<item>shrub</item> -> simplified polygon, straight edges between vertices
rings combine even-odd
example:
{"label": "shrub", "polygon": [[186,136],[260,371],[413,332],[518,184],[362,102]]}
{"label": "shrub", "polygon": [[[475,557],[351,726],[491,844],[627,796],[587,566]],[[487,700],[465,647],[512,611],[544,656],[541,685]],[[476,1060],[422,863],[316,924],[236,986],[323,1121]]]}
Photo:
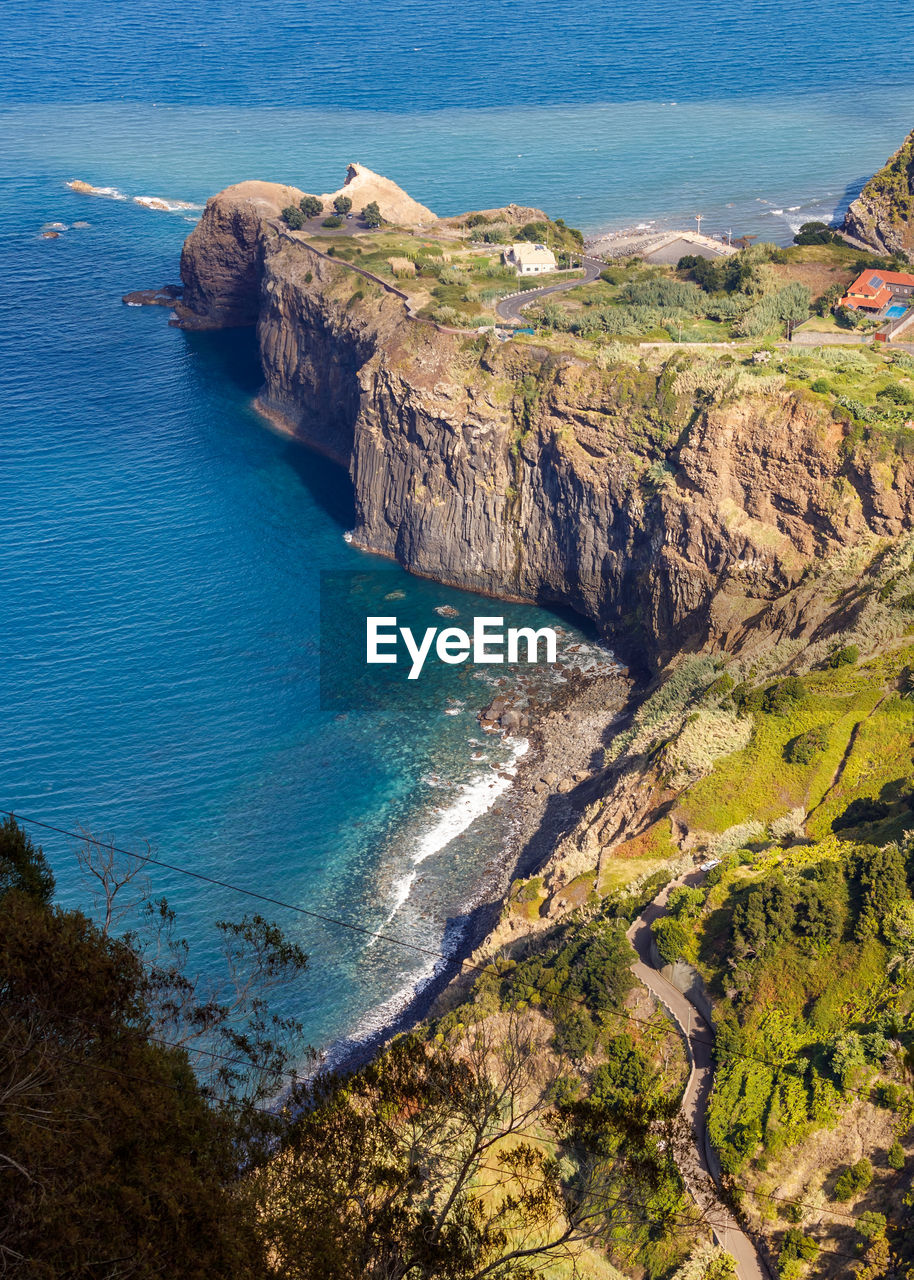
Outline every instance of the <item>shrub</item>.
{"label": "shrub", "polygon": [[812,381],[811,388],[812,391],[819,394],[826,394],[831,391],[831,387],[827,379],[820,377]]}
{"label": "shrub", "polygon": [[679,959],[688,960],[694,958],[694,941],[679,920],[671,917],[662,917],[653,923],[652,930],[658,953],[665,964],[674,964]]}
{"label": "shrub", "polygon": [[831,669],[838,669],[844,666],[855,665],[859,659],[859,649],[857,645],[853,644],[849,644],[835,650],[829,657],[827,661],[827,666]]}
{"label": "shrub", "polygon": [[729,827],[713,841],[712,850],[716,858],[743,848],[763,838],[765,834],[764,824],[756,820],[749,820]]}
{"label": "shrub", "polygon": [[794,238],[794,244],[802,245],[828,244],[834,242],[840,242],[841,238],[832,231],[826,223],[819,221],[810,221],[802,225]]}
{"label": "shrub", "polygon": [[855,1164],[846,1168],[837,1179],[833,1193],[833,1199],[844,1202],[850,1200],[868,1187],[873,1181],[873,1168],[869,1159],[863,1158]]}
{"label": "shrub", "polygon": [[542,877],[534,877],[529,880],[520,884],[515,893],[515,900],[519,903],[527,903],[536,901],[541,896],[543,884]]}
{"label": "shrub", "polygon": [[340,215],[347,215],[352,209],[352,201],[348,196],[339,195],[333,201],[333,206],[336,213]]}
{"label": "shrub", "polygon": [[898,1138],[896,1138],[893,1142],[887,1154],[887,1162],[890,1168],[896,1171],[900,1171],[904,1168],[905,1162],[905,1152]]}
{"label": "shrub", "polygon": [[784,757],[790,763],[801,765],[808,765],[817,756],[825,752],[828,745],[828,735],[827,730],[823,725],[809,730],[797,736],[788,743],[784,750]]}
{"label": "shrub", "polygon": [[733,692],[735,682],[729,673],[725,672],[710,684],[705,693],[705,698],[721,698]]}
{"label": "shrub", "polygon": [[311,219],[320,215],[323,211],[323,202],[315,196],[309,195],[305,195],[300,199],[299,206],[302,213],[306,219]]}
{"label": "shrub", "polygon": [[811,1262],[817,1257],[819,1250],[819,1245],[813,1237],[806,1235],[799,1228],[795,1227],[786,1231],[779,1256],[779,1271],[783,1274],[785,1262]]}
{"label": "shrub", "polygon": [[769,833],[772,839],[779,842],[787,840],[797,840],[805,837],[805,830],[806,812],[804,806],[799,806],[769,823]]}
{"label": "shrub", "polygon": [[767,688],[764,692],[762,703],[762,708],[765,713],[782,716],[788,714],[796,703],[804,699],[806,695],[806,690],[802,680],[798,677],[791,676]]}
{"label": "shrub", "polygon": [[325,228],[337,228],[343,226],[343,218],[335,214],[329,216],[323,220],[321,225]]}
{"label": "shrub", "polygon": [[909,406],[914,404],[914,392],[909,388],[897,383],[891,383],[877,393],[877,399],[884,399],[901,406]]}
{"label": "shrub", "polygon": [[488,224],[489,219],[483,214],[476,212],[468,216],[463,225],[468,229]]}
{"label": "shrub", "polygon": [[305,221],[305,217],[300,209],[294,206],[288,206],[281,211],[281,216],[285,223],[293,230],[301,229],[304,225]]}
{"label": "shrub", "polygon": [[376,201],[372,201],[363,208],[360,215],[368,228],[376,228],[381,226],[382,218],[379,206]]}
{"label": "shrub", "polygon": [[874,1100],[878,1106],[892,1111],[899,1110],[907,1095],[904,1087],[896,1083],[883,1082],[876,1086],[874,1093]]}

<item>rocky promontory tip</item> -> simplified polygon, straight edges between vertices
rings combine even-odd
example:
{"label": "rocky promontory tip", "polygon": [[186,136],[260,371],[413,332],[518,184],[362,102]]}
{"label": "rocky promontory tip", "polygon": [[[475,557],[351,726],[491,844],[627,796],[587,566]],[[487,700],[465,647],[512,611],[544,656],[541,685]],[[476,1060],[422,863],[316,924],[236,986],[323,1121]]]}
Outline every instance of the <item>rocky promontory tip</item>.
{"label": "rocky promontory tip", "polygon": [[844,232],[881,253],[911,258],[914,254],[914,131],[912,131],[901,146],[888,161],[865,185],[860,194],[849,206],[842,228]]}

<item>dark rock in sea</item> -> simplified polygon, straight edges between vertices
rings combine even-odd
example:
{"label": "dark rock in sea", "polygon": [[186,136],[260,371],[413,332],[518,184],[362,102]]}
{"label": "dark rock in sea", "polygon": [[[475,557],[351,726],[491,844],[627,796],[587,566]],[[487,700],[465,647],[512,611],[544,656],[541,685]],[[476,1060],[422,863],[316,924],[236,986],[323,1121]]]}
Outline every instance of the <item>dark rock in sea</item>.
{"label": "dark rock in sea", "polygon": [[182,286],[171,284],[158,289],[137,290],[122,296],[122,303],[133,306],[142,305],[160,306],[172,308],[181,297],[183,292]]}

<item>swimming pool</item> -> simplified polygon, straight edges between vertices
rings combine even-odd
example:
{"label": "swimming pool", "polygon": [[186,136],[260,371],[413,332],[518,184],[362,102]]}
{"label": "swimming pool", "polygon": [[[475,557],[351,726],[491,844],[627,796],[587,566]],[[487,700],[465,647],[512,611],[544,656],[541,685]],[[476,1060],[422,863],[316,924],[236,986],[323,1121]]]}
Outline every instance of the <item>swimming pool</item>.
{"label": "swimming pool", "polygon": [[904,315],[907,309],[907,306],[903,304],[893,304],[886,312],[886,317],[894,319]]}

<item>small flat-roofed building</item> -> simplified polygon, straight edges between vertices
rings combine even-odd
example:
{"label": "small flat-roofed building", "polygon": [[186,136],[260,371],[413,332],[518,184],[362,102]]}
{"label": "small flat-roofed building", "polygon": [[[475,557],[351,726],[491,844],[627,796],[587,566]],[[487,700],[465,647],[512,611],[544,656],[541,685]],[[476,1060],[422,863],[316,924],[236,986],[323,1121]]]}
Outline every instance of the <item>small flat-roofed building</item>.
{"label": "small flat-roofed building", "polygon": [[549,248],[542,244],[526,242],[519,242],[511,245],[503,254],[505,264],[515,268],[518,275],[530,275],[556,271],[557,265],[555,256]]}
{"label": "small flat-roofed building", "polygon": [[848,288],[846,295],[840,299],[839,305],[876,314],[882,311],[884,307],[898,300],[911,300],[914,293],[914,275],[905,273],[889,272],[871,268],[864,271]]}

